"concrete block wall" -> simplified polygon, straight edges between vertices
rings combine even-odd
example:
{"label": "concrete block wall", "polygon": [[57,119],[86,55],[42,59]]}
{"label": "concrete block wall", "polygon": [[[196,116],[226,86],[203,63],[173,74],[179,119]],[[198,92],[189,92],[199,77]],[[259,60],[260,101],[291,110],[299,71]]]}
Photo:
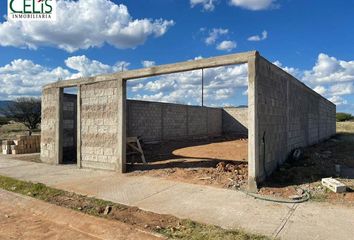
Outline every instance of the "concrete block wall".
{"label": "concrete block wall", "polygon": [[141,136],[146,141],[157,141],[181,139],[191,137],[213,136],[222,134],[222,109],[205,107],[183,105],[177,104],[164,103],[130,100],[129,100],[127,102],[127,136]]}
{"label": "concrete block wall", "polygon": [[80,111],[81,119],[80,125],[81,127],[81,166],[84,168],[89,168],[109,170],[114,170],[117,168],[118,148],[118,108],[117,81],[108,81],[91,84],[82,85],[80,90],[81,102],[81,107]]}
{"label": "concrete block wall", "polygon": [[63,141],[62,145],[63,149],[63,161],[75,161],[76,159],[77,136],[77,114],[76,116],[77,108],[77,95],[63,93],[63,106],[62,110],[63,118],[63,124],[62,128],[63,134],[62,133]]}
{"label": "concrete block wall", "polygon": [[248,134],[248,108],[246,107],[242,108],[230,107],[225,107],[223,108],[222,119],[223,133],[228,134]]}
{"label": "concrete block wall", "polygon": [[256,84],[256,115],[257,119],[256,130],[258,141],[256,161],[258,164],[259,170],[258,181],[262,180],[274,170],[279,165],[285,161],[290,153],[296,148],[303,147],[319,142],[335,134],[335,113],[336,109],[335,105],[304,85],[295,78],[269,62],[260,56],[257,62],[255,78]]}
{"label": "concrete block wall", "polygon": [[59,121],[59,106],[60,100],[61,90],[57,88],[50,88],[48,89],[44,89],[42,93],[42,110],[41,117],[42,115],[41,126],[41,160],[47,163],[58,164],[58,152],[57,150],[59,142],[58,140],[59,136],[58,132],[59,126],[58,127]]}

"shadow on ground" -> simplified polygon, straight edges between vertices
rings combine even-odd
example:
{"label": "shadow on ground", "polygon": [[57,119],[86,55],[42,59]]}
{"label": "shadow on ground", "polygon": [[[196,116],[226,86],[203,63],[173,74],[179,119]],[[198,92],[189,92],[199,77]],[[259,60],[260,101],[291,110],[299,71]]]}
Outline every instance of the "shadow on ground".
{"label": "shadow on ground", "polygon": [[[274,194],[274,192],[284,196],[285,192],[292,192],[288,190],[293,186],[305,186],[310,190],[316,192],[321,191],[326,194],[327,190],[321,186],[320,182],[322,178],[331,177],[336,178],[346,184],[348,192],[352,192],[354,188],[354,133],[338,133],[336,136],[324,142],[305,148],[303,157],[299,160],[295,161],[287,161],[272,174],[266,180],[260,187],[260,192],[266,194],[270,192]],[[336,171],[336,165],[340,165],[340,171]],[[354,194],[350,197],[354,202]]]}
{"label": "shadow on ground", "polygon": [[128,171],[143,170],[178,168],[215,168],[218,163],[222,162],[235,164],[239,164],[247,162],[247,148],[248,144],[247,139],[243,136],[223,136],[219,137],[187,140],[181,141],[171,141],[154,144],[144,144],[143,147],[145,156],[148,163],[145,165],[141,163],[141,160],[139,155],[130,156],[127,161],[128,163]]}

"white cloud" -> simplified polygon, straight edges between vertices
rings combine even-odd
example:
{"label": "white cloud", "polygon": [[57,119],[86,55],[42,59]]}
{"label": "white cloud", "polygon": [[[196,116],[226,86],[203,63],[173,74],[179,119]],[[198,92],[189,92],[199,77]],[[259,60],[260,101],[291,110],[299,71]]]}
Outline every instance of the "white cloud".
{"label": "white cloud", "polygon": [[345,82],[354,81],[354,61],[348,61],[338,60],[323,53],[319,54],[316,64],[311,70],[304,72],[304,81],[315,84],[331,83],[340,82]]}
{"label": "white cloud", "polygon": [[104,64],[100,62],[95,60],[91,60],[85,56],[81,56],[77,56],[71,57],[64,61],[67,67],[77,71],[78,73],[72,75],[71,78],[75,78],[93,76],[95,75],[115,72],[126,70],[129,65],[129,63],[123,61],[119,62],[112,66]]}
{"label": "white cloud", "polygon": [[222,42],[218,44],[216,48],[219,50],[227,51],[231,51],[232,49],[236,48],[237,44],[236,42],[232,41],[222,41]]}
{"label": "white cloud", "polygon": [[144,60],[144,61],[141,62],[141,63],[144,68],[148,68],[154,66],[156,63],[153,61]]}
{"label": "white cloud", "polygon": [[285,71],[292,75],[298,79],[300,79],[301,80],[303,76],[303,71],[302,71],[299,69],[291,67],[283,66],[283,65],[280,61],[276,60],[278,61],[273,62],[273,64],[279,67]]}
{"label": "white cloud", "polygon": [[268,32],[265,30],[263,31],[261,36],[259,35],[250,36],[248,39],[248,41],[261,41],[267,39],[268,35]]}
{"label": "white cloud", "polygon": [[344,105],[348,103],[347,100],[346,100],[339,96],[333,96],[328,99],[328,100],[332,102],[336,105]]}
{"label": "white cloud", "polygon": [[327,91],[327,89],[323,86],[318,86],[320,85],[316,86],[317,87],[313,88],[313,90],[321,95],[324,95]]}
{"label": "white cloud", "polygon": [[203,10],[208,11],[213,11],[215,7],[215,4],[216,0],[190,0],[190,3],[192,8],[196,6],[197,5],[202,5],[203,9]]}
{"label": "white cloud", "polygon": [[353,83],[338,83],[340,84],[335,84],[331,86],[329,90],[330,92],[330,94],[338,96],[341,95],[347,95],[354,94],[354,87]]}
{"label": "white cloud", "polygon": [[47,68],[43,66],[36,64],[29,60],[17,59],[6,65],[0,68],[0,99],[9,99],[14,98],[20,96],[39,96],[40,94],[42,85],[61,79],[70,77],[71,73],[66,69],[59,67],[52,69]]}
{"label": "white cloud", "polygon": [[209,36],[205,39],[205,43],[208,45],[211,45],[215,43],[218,38],[222,35],[225,35],[229,33],[229,31],[228,29],[218,28],[214,28],[209,32]]}
{"label": "white cloud", "polygon": [[143,44],[150,36],[159,37],[164,35],[169,28],[175,24],[172,20],[154,19],[133,19],[126,6],[122,4],[118,5],[109,0],[80,0],[76,1],[60,0],[57,3],[57,20],[55,23],[49,22],[36,22],[6,21],[0,24],[0,45],[34,49],[40,46],[53,46],[71,52],[81,49],[87,49],[91,47],[99,47],[106,43],[121,49],[129,48],[133,48]]}
{"label": "white cloud", "polygon": [[[201,75],[202,77],[201,70],[191,71],[166,75],[153,78],[148,78],[141,82],[137,83],[133,82],[127,83],[132,92],[138,87],[145,94],[138,93],[132,96],[132,98],[137,99],[155,101],[169,102],[189,104],[200,104],[201,98]],[[247,64],[243,64],[234,66],[204,69],[204,97],[206,101],[211,104],[215,101],[227,99],[232,97],[238,89],[244,90],[248,84],[247,79],[248,69]]]}
{"label": "white cloud", "polygon": [[107,65],[95,60],[91,60],[84,56],[75,56],[67,59],[65,62],[67,68],[58,67],[52,68],[47,67],[37,64],[30,60],[18,59],[4,66],[0,67],[0,99],[12,99],[21,96],[41,96],[41,89],[43,85],[59,80],[75,78],[85,76],[89,76],[120,71],[122,65],[126,67],[130,64],[126,62],[119,62],[113,66]]}
{"label": "white cloud", "polygon": [[141,83],[139,83],[131,87],[132,91],[132,92],[136,92],[144,88],[144,85]]}
{"label": "white cloud", "polygon": [[244,8],[249,10],[253,10],[253,11],[269,9],[270,8],[278,6],[275,4],[276,0],[230,0],[230,4],[234,6]]}

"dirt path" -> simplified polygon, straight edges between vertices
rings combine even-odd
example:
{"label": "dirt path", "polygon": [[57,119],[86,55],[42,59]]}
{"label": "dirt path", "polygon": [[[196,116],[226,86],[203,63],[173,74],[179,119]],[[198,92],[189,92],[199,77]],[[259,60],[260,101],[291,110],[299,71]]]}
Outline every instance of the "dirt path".
{"label": "dirt path", "polygon": [[46,203],[38,200],[2,190],[0,190],[0,239],[7,240],[13,239],[20,240],[28,239],[35,240],[61,239],[66,240],[76,239],[74,240],[121,239],[162,239],[147,233],[143,232],[132,227],[127,224],[116,222],[90,216],[71,210]]}

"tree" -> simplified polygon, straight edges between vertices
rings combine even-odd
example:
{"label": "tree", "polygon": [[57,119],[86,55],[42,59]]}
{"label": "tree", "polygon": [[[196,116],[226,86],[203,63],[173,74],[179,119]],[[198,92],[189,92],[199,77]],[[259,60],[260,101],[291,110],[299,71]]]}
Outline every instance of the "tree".
{"label": "tree", "polygon": [[336,116],[337,123],[338,122],[353,120],[354,118],[351,114],[347,113],[337,113]]}
{"label": "tree", "polygon": [[1,116],[0,117],[0,127],[3,125],[5,125],[9,123],[9,119],[5,117]]}
{"label": "tree", "polygon": [[29,135],[31,135],[33,130],[37,128],[41,121],[41,102],[40,98],[28,97],[21,97],[12,102],[8,103],[6,107],[1,108],[0,111],[6,118],[12,119],[18,122],[23,124],[27,127],[29,131]]}

